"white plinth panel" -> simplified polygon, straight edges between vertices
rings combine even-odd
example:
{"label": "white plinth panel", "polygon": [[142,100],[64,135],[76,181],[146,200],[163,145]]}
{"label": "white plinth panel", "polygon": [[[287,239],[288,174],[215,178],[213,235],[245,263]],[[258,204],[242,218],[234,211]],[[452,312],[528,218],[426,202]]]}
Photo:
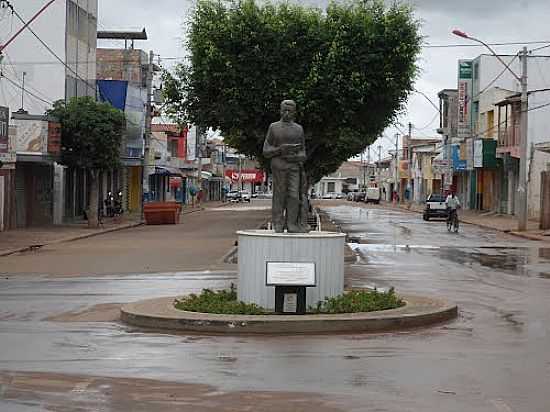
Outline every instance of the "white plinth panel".
{"label": "white plinth panel", "polygon": [[313,232],[306,234],[280,234],[265,230],[237,231],[239,241],[238,252],[239,277],[238,288],[238,299],[247,303],[255,303],[267,309],[274,309],[275,303],[275,286],[266,286],[266,262],[310,262],[315,263],[316,271],[316,287],[307,287],[307,306],[313,306],[326,297],[332,297],[342,294],[344,290],[344,256],[345,234],[330,232]]}

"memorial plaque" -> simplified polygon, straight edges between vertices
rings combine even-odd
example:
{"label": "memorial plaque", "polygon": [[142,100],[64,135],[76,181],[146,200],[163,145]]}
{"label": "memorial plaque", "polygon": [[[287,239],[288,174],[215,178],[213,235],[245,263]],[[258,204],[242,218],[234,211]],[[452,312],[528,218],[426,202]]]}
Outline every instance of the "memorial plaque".
{"label": "memorial plaque", "polygon": [[297,294],[295,293],[286,293],[284,294],[283,307],[283,312],[288,313],[296,313],[297,311]]}
{"label": "memorial plaque", "polygon": [[266,285],[271,286],[305,286],[312,287],[316,286],[316,276],[315,263],[301,262],[267,262],[266,269]]}

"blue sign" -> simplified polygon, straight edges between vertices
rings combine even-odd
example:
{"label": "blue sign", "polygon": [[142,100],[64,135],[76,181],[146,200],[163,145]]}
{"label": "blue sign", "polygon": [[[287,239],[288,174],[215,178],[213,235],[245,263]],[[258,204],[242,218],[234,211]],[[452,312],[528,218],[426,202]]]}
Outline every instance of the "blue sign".
{"label": "blue sign", "polygon": [[451,147],[452,163],[454,171],[466,171],[467,169],[467,161],[465,160],[460,159],[460,145],[456,144],[452,144]]}

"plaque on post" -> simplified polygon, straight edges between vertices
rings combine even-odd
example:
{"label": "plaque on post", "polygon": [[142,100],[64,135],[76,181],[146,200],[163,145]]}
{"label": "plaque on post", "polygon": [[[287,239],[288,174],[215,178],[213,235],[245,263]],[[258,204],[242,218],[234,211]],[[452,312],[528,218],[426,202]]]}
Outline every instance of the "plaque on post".
{"label": "plaque on post", "polygon": [[266,286],[275,286],[275,312],[283,314],[297,314],[302,315],[306,313],[306,287],[316,287],[316,276],[315,263],[303,262],[267,262],[266,267]]}

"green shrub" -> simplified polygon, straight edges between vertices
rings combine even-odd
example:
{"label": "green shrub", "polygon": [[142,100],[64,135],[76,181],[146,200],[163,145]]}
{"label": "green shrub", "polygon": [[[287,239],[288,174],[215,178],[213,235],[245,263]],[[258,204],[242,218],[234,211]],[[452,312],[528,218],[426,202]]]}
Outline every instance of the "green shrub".
{"label": "green shrub", "polygon": [[205,288],[200,295],[192,294],[181,299],[175,301],[175,307],[180,310],[192,312],[224,314],[260,315],[265,313],[264,309],[255,304],[247,304],[237,300],[237,294],[234,285],[231,285],[231,290],[213,291]]}
{"label": "green shrub", "polygon": [[377,311],[393,309],[398,308],[405,305],[405,302],[400,299],[395,293],[394,287],[387,292],[380,293],[375,289],[371,291],[362,290],[360,291],[353,291],[331,298],[327,298],[323,301],[318,302],[317,307],[310,307],[308,312],[315,313],[337,314],[340,313],[353,313]]}
{"label": "green shrub", "polygon": [[[320,314],[352,313],[378,311],[398,308],[406,304],[395,293],[392,287],[388,292],[379,292],[375,289],[371,291],[351,291],[333,298],[328,298],[318,303],[316,307],[310,307],[307,313]],[[199,295],[191,294],[181,299],[176,299],[174,305],[176,309],[192,312],[220,314],[263,315],[274,314],[255,304],[248,304],[237,300],[237,294],[233,284],[229,290],[215,291],[204,289]]]}

